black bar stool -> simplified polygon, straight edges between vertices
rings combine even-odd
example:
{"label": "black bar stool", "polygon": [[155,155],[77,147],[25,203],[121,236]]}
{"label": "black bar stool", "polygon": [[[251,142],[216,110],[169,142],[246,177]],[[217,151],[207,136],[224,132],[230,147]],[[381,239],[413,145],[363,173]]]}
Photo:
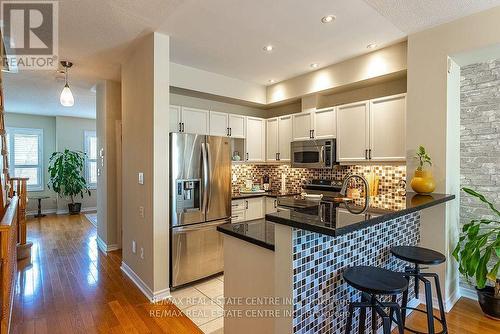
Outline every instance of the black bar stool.
{"label": "black bar stool", "polygon": [[[405,329],[416,334],[440,334],[447,333],[447,326],[444,308],[438,275],[435,273],[422,273],[420,269],[427,269],[419,266],[422,265],[437,265],[446,261],[446,257],[442,254],[436,251],[416,246],[396,246],[391,249],[391,253],[397,258],[414,264],[414,267],[406,267],[405,272],[405,276],[409,283],[410,276],[415,278],[415,295],[417,299],[419,295],[419,281],[424,283],[426,307],[425,311],[419,309],[408,307],[408,290],[403,293],[402,310],[402,320],[404,326],[406,319],[406,310],[409,309],[420,312],[425,313],[427,317],[428,333],[420,332],[405,326]],[[432,291],[431,282],[426,278],[434,278],[435,282],[437,298],[439,306],[440,318],[434,316],[433,311]],[[434,325],[434,318],[442,325],[442,331],[436,333]]]}
{"label": "black bar stool", "polygon": [[[351,286],[361,291],[362,295],[361,302],[350,302],[348,310],[348,315],[345,333],[350,334],[352,326],[352,319],[355,308],[360,308],[360,316],[359,333],[365,333],[366,309],[371,307],[372,313],[372,332],[376,334],[377,328],[377,314],[382,318],[384,334],[390,334],[392,321],[398,324],[399,334],[403,334],[403,325],[400,306],[396,301],[397,295],[408,290],[408,282],[403,273],[399,273],[377,267],[365,266],[359,266],[346,269],[343,274],[344,280]],[[377,299],[375,295],[387,295],[392,296],[391,302],[382,302]],[[388,315],[383,308],[389,308],[390,312]],[[396,319],[393,319],[395,314]]]}

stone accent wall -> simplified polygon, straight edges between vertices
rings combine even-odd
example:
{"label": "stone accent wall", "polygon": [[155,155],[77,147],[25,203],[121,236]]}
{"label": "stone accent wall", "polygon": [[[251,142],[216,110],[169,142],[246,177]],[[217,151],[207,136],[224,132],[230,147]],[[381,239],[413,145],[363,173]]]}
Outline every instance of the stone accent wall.
{"label": "stone accent wall", "polygon": [[[494,203],[500,206],[500,59],[487,62],[474,64],[463,67],[461,71],[461,146],[460,150],[461,158],[461,185],[471,188],[483,194]],[[460,200],[460,221],[462,225],[469,221],[472,217],[491,216],[490,211],[476,199],[462,193]]]}

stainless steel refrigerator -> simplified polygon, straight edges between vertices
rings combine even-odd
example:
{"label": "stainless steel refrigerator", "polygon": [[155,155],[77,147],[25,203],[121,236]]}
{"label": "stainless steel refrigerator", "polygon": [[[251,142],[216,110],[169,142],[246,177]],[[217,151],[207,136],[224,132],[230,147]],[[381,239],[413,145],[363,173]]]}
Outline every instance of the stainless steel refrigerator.
{"label": "stainless steel refrigerator", "polygon": [[210,276],[223,271],[223,250],[222,237],[215,227],[229,221],[231,212],[231,145],[228,138],[202,135],[170,133],[170,226],[171,230],[170,239],[171,258],[170,262],[171,284],[173,288]]}

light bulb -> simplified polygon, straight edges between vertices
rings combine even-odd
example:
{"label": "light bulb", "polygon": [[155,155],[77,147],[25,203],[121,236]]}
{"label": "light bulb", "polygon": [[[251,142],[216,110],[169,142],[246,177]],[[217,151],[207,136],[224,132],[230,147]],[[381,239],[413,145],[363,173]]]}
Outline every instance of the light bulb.
{"label": "light bulb", "polygon": [[74,104],[74,98],[72,93],[70,89],[68,84],[66,84],[63,89],[60,96],[60,104],[66,107],[72,107]]}

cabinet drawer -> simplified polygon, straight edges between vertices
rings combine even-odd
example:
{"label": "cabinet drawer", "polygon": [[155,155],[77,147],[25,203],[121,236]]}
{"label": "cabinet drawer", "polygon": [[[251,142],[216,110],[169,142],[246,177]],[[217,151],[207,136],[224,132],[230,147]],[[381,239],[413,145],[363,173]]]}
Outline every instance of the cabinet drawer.
{"label": "cabinet drawer", "polygon": [[246,220],[245,215],[245,211],[232,211],[231,218],[231,223],[237,223],[242,222]]}
{"label": "cabinet drawer", "polygon": [[240,199],[238,200],[232,200],[231,210],[232,212],[240,210],[245,210],[246,208],[245,201],[244,199]]}

